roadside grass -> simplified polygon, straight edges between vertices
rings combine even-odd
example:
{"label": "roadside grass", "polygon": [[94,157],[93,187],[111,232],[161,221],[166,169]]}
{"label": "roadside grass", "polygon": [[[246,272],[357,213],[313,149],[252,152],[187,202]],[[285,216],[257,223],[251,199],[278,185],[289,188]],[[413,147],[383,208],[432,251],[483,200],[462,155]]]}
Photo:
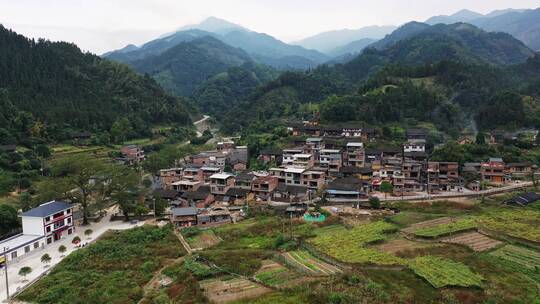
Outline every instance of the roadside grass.
{"label": "roadside grass", "polygon": [[426,256],[422,257],[419,257],[409,262],[409,266],[416,274],[425,279],[435,288],[440,288],[448,286],[467,287],[481,287],[483,282],[484,278],[480,275],[471,271],[469,267],[461,263],[433,256]]}
{"label": "roadside grass", "polygon": [[175,259],[183,254],[177,238],[172,231],[172,227],[169,225],[162,228],[147,226],[139,227],[120,232],[109,231],[93,244],[83,249],[78,250],[72,253],[52,269],[50,273],[19,295],[17,299],[28,302],[44,304],[69,303],[88,303],[88,298],[97,303],[131,303],[139,301],[144,295],[143,286],[152,279],[154,272],[161,268],[167,259]]}

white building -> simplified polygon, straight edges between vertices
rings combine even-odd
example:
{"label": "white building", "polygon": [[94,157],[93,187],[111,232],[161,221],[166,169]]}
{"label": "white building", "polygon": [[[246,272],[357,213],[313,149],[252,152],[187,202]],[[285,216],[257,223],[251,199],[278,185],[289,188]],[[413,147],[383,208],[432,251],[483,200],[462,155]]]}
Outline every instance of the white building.
{"label": "white building", "polygon": [[51,201],[21,214],[23,233],[4,240],[0,242],[0,251],[7,247],[6,254],[8,260],[13,260],[33,250],[43,247],[68,235],[72,234],[75,230],[73,219],[73,209],[71,205],[67,203],[58,201]]}
{"label": "white building", "polygon": [[422,139],[412,139],[414,140],[410,140],[405,144],[404,145],[404,149],[403,149],[405,153],[418,152],[425,152],[425,149],[426,141]]}

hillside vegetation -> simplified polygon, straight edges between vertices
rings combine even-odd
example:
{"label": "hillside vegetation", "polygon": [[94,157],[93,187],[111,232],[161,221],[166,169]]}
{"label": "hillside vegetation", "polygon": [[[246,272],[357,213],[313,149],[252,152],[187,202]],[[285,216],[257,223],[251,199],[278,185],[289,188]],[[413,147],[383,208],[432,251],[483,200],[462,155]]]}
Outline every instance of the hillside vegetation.
{"label": "hillside vegetation", "polygon": [[127,120],[133,136],[149,133],[151,124],[174,122],[179,125],[189,125],[194,109],[184,100],[167,94],[149,77],[140,76],[125,65],[115,63],[81,51],[74,44],[28,39],[0,26],[0,144],[12,144],[32,137],[59,140],[69,138],[74,131],[109,131],[114,123],[123,118]]}

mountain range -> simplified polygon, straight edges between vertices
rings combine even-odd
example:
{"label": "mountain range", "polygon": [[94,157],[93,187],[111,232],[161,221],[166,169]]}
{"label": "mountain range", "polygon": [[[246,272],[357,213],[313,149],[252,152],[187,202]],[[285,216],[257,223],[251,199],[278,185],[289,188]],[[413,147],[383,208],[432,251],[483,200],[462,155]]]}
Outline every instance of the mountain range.
{"label": "mountain range", "polygon": [[353,43],[360,44],[358,41],[365,41],[365,39],[369,39],[373,41],[381,39],[396,29],[396,26],[369,26],[356,29],[347,29],[324,32],[292,43],[298,45],[299,45],[305,48],[317,50],[333,57],[344,55],[348,45]]}
{"label": "mountain range", "polygon": [[449,24],[457,22],[466,22],[479,27],[487,31],[504,32],[512,35],[523,42],[532,49],[538,51],[540,50],[540,8],[535,9],[510,9],[494,11],[488,14],[484,15],[470,11],[464,10],[449,16],[438,16],[428,19],[425,23],[432,24],[440,23]]}
{"label": "mountain range", "polygon": [[135,48],[131,45],[119,50],[103,54],[103,57],[119,61],[130,64],[135,60],[143,59],[149,55],[157,55],[176,45],[181,42],[188,42],[194,39],[205,36],[209,36],[219,40],[233,47],[240,48],[247,52],[254,61],[269,65],[279,69],[305,69],[312,68],[330,59],[327,55],[314,50],[309,50],[299,46],[291,45],[285,43],[269,35],[252,31],[227,21],[212,17],[205,20],[199,24],[182,27],[178,31],[164,35],[159,38],[146,43],[139,48]]}
{"label": "mountain range", "polygon": [[[290,72],[282,74],[278,79],[257,90],[251,98],[235,107],[227,117],[245,117],[249,125],[249,120],[262,121],[287,117],[294,113],[299,114],[303,103],[320,103],[331,96],[349,94],[356,91],[360,85],[384,69],[393,66],[428,66],[450,61],[466,65],[497,69],[526,62],[536,54],[520,41],[508,34],[487,32],[470,24],[463,23],[430,25],[417,22],[412,22],[402,26],[345,64],[337,64],[333,66],[322,66],[309,72]],[[233,131],[247,126],[238,120],[222,119],[226,124],[223,128]],[[339,113],[347,117],[347,111],[344,107]],[[351,106],[350,101],[344,101]]]}

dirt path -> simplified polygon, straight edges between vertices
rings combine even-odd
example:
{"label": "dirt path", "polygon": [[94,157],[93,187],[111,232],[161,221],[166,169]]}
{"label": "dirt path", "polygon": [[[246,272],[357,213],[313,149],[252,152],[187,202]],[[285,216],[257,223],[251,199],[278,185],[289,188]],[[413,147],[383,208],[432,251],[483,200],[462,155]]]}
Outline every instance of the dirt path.
{"label": "dirt path", "polygon": [[163,279],[162,275],[162,271],[166,268],[176,263],[182,262],[184,259],[184,257],[179,257],[181,258],[166,261],[163,267],[156,272],[151,280],[143,287],[144,295],[138,303],[140,304],[144,300],[145,300],[147,294],[161,287],[160,284],[161,280]]}
{"label": "dirt path", "polygon": [[184,248],[188,254],[189,255],[191,256],[193,251],[189,245],[180,232],[175,230],[175,234]]}

